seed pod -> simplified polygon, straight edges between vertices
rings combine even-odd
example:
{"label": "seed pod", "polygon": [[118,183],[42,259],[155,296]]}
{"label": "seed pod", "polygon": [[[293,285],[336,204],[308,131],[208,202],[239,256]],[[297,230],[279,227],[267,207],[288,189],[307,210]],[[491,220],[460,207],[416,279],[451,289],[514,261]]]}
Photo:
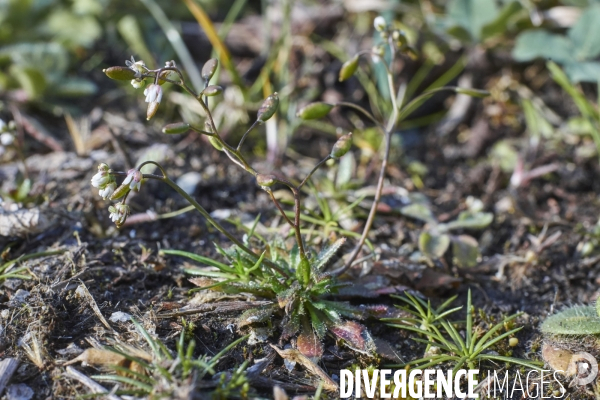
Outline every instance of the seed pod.
{"label": "seed pod", "polygon": [[340,82],[344,81],[348,79],[354,75],[358,67],[359,63],[359,59],[358,55],[354,56],[354,57],[347,61],[343,64],[339,74],[339,80]]}
{"label": "seed pod", "polygon": [[150,120],[156,113],[158,109],[160,103],[155,101],[154,102],[150,102],[148,105],[147,112],[147,120]]}
{"label": "seed pod", "polygon": [[259,109],[257,115],[257,121],[264,122],[271,118],[277,110],[279,103],[278,93],[276,92],[266,98]]}
{"label": "seed pod", "polygon": [[316,103],[311,103],[306,106],[299,111],[298,110],[297,117],[305,120],[318,119],[324,117],[333,109],[334,105],[322,102],[314,102]]}
{"label": "seed pod", "polygon": [[128,184],[122,184],[116,189],[110,197],[111,202],[112,201],[117,200],[125,196],[130,190],[130,185]]}
{"label": "seed pod", "polygon": [[491,93],[485,90],[472,89],[468,88],[458,87],[455,89],[456,93],[469,95],[469,96],[481,98],[487,97]]}
{"label": "seed pod", "polygon": [[210,85],[202,91],[202,94],[206,96],[215,96],[222,93],[223,92],[223,88],[221,86],[215,85]]}
{"label": "seed pod", "polygon": [[102,70],[109,78],[116,80],[133,80],[136,76],[136,72],[131,69],[127,67],[119,66],[114,66]]}
{"label": "seed pod", "polygon": [[332,149],[330,155],[334,159],[338,159],[347,153],[350,149],[352,145],[352,132],[342,136],[337,140]]}
{"label": "seed pod", "polygon": [[190,125],[184,122],[177,122],[179,123],[175,123],[169,124],[164,127],[163,126],[162,132],[166,134],[181,134],[186,132],[190,129]]}
{"label": "seed pod", "polygon": [[213,76],[217,68],[218,64],[218,60],[213,58],[214,59],[209,59],[204,65],[201,72],[201,75],[204,80],[209,81]]}
{"label": "seed pod", "polygon": [[256,180],[259,186],[268,187],[269,187],[273,186],[276,182],[277,178],[273,175],[261,174],[256,175]]}
{"label": "seed pod", "polygon": [[212,146],[219,151],[223,151],[223,147],[219,141],[213,136],[209,136],[208,139]]}

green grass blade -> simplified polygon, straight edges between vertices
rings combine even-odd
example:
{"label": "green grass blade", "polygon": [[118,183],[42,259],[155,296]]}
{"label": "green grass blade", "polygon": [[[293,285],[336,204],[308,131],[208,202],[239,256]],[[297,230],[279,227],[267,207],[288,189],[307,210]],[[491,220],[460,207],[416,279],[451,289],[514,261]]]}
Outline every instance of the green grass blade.
{"label": "green grass blade", "polygon": [[95,375],[90,378],[100,381],[104,381],[122,383],[137,387],[142,390],[148,394],[153,391],[153,385],[151,385],[138,381],[134,379],[121,376],[117,375]]}
{"label": "green grass blade", "polygon": [[234,268],[227,265],[219,262],[208,257],[201,256],[193,253],[180,250],[166,249],[161,251],[162,254],[172,255],[184,257],[191,259],[200,263],[214,267],[224,272],[233,273],[235,272]]}

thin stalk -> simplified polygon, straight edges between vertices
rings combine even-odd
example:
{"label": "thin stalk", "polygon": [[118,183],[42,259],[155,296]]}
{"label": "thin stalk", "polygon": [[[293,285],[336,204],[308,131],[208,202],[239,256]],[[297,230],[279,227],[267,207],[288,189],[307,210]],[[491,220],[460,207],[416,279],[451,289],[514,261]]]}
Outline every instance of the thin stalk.
{"label": "thin stalk", "polygon": [[329,155],[326,157],[317,164],[305,178],[298,186],[297,189],[300,190],[317,170],[330,159],[331,159],[331,155]]}
{"label": "thin stalk", "polygon": [[[162,181],[168,185],[184,198],[212,225],[221,233],[223,234],[237,246],[255,259],[259,258],[255,253],[224,228],[214,219],[210,215],[198,202],[168,177],[162,166],[155,162],[151,161],[146,161],[139,166],[138,170],[148,164],[152,164],[156,166],[160,169],[162,176],[151,174],[143,174],[143,178],[153,179]],[[268,260],[264,259],[263,261],[270,267],[286,278],[290,276],[281,268]]]}
{"label": "thin stalk", "polygon": [[241,147],[243,144],[247,136],[247,135],[261,122],[257,119],[244,134],[240,140],[240,141],[236,149],[238,151],[240,151]]}
{"label": "thin stalk", "polygon": [[388,121],[385,132],[385,146],[384,155],[381,166],[374,200],[367,220],[360,239],[350,257],[344,266],[336,270],[331,272],[332,275],[339,276],[349,269],[360,252],[367,238],[375,218],[380,200],[381,200],[385,177],[385,172],[387,168],[391,146],[391,138],[397,124],[399,113],[394,84],[393,77],[390,71],[386,66],[388,82],[393,110],[392,115]]}
{"label": "thin stalk", "polygon": [[270,189],[268,192],[270,196],[272,201],[273,201],[280,212],[281,214],[289,225],[293,227],[295,226],[294,222],[290,220],[286,213],[281,206],[277,200],[274,196],[273,192]]}

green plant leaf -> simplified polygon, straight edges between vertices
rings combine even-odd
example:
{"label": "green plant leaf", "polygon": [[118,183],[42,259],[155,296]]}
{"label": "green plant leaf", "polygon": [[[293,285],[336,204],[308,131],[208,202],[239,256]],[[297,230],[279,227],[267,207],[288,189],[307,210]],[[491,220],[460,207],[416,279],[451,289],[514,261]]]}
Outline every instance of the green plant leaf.
{"label": "green plant leaf", "polygon": [[593,5],[585,9],[573,27],[568,31],[567,36],[572,40],[574,53],[573,54],[575,61],[582,61],[594,58],[600,54],[600,41],[596,39],[600,36],[600,24],[597,22],[600,21],[600,5]]}
{"label": "green plant leaf", "polygon": [[436,221],[435,217],[430,209],[426,204],[418,203],[415,203],[408,205],[401,208],[400,211],[403,215],[429,223],[435,223]]}
{"label": "green plant leaf", "polygon": [[469,211],[463,211],[458,216],[457,220],[450,222],[444,225],[448,230],[459,229],[483,229],[489,226],[493,220],[494,216],[492,213],[484,212],[479,212],[473,213]]}
{"label": "green plant leaf", "polygon": [[445,234],[437,235],[432,234],[428,232],[423,232],[419,237],[419,248],[421,252],[430,257],[436,259],[441,258],[448,248],[450,244],[450,236]]}
{"label": "green plant leaf", "polygon": [[192,253],[184,251],[178,250],[169,249],[160,250],[162,254],[172,255],[186,257],[203,264],[215,267],[222,271],[230,273],[234,273],[235,271],[232,267],[207,257],[202,256]]}
{"label": "green plant leaf", "polygon": [[509,22],[513,16],[523,9],[523,7],[519,1],[511,1],[506,4],[498,14],[494,20],[482,27],[481,34],[481,38],[485,39],[489,38],[493,36],[503,34],[507,30]]}
{"label": "green plant leaf", "polygon": [[543,333],[558,335],[595,335],[600,333],[600,319],[597,307],[589,306],[575,306],[553,315],[547,318],[542,324],[540,328]]}
{"label": "green plant leaf", "polygon": [[346,240],[345,238],[341,238],[336,240],[333,244],[322,249],[312,264],[314,269],[319,270],[324,267],[329,260],[334,256],[345,242]]}
{"label": "green plant leaf", "polygon": [[483,27],[495,20],[499,16],[498,8],[494,0],[450,0],[447,4],[447,9],[448,18],[457,25],[463,28],[467,31],[473,40],[479,41],[482,37],[482,31]]}
{"label": "green plant leaf", "polygon": [[532,30],[522,33],[517,37],[515,45],[512,51],[512,55],[515,60],[521,62],[530,61],[537,58],[551,59],[557,62],[564,63],[573,60],[572,49],[572,44],[569,39],[561,35],[549,33],[548,31],[540,29],[541,30]]}
{"label": "green plant leaf", "polygon": [[459,267],[474,267],[477,263],[480,256],[479,246],[476,239],[467,235],[460,235],[452,238],[453,250],[453,254]]}
{"label": "green plant leaf", "polygon": [[564,66],[565,73],[569,76],[570,80],[576,83],[579,82],[591,82],[596,83],[600,76],[600,62],[590,61],[588,62],[577,62],[565,63]]}
{"label": "green plant leaf", "polygon": [[47,86],[46,80],[43,74],[38,69],[30,67],[24,67],[13,64],[11,65],[9,70],[11,75],[18,81],[20,86],[24,89],[30,99],[39,98],[44,92]]}

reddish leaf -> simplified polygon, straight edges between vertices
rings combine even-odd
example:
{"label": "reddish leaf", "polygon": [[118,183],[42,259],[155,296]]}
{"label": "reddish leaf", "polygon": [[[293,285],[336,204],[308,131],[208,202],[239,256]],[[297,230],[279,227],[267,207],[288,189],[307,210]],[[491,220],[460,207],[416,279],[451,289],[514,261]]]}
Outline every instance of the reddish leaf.
{"label": "reddish leaf", "polygon": [[363,353],[370,354],[374,352],[376,348],[375,344],[366,327],[354,321],[348,321],[333,326],[328,329],[339,338],[344,340],[347,346],[356,351]]}

